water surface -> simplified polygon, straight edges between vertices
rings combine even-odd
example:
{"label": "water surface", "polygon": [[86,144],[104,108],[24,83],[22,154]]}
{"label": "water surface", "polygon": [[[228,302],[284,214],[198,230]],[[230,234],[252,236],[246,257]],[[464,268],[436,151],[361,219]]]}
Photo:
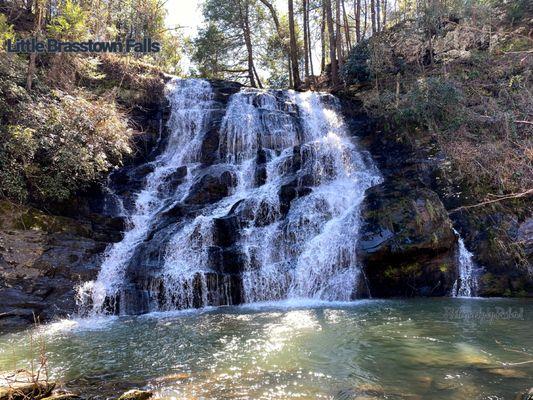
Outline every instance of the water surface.
{"label": "water surface", "polygon": [[51,377],[63,381],[66,386],[104,397],[114,395],[116,391],[133,387],[146,387],[156,391],[158,397],[184,399],[396,399],[511,399],[533,384],[533,302],[525,300],[483,299],[422,299],[418,300],[370,300],[351,303],[265,303],[251,306],[229,307],[170,313],[155,313],[138,317],[102,317],[98,319],[63,321],[25,332],[0,336],[0,371],[27,367],[32,355],[29,337],[33,335],[34,345],[41,338],[45,341]]}

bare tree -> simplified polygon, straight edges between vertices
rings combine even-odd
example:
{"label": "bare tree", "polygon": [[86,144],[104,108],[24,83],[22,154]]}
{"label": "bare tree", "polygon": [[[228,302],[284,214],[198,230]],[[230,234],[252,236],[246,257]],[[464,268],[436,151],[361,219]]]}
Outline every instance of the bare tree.
{"label": "bare tree", "polygon": [[308,8],[308,0],[303,0],[302,4],[303,18],[304,42],[304,66],[305,76],[307,80],[309,77],[309,54],[310,46],[308,32],[309,17]]}
{"label": "bare tree", "polygon": [[326,60],[326,39],[325,35],[326,27],[326,1],[324,0],[322,2],[322,14],[320,30],[321,46],[321,74],[324,74],[325,70]]}
{"label": "bare tree", "polygon": [[244,5],[242,0],[237,0],[238,4],[239,18],[241,28],[243,32],[245,44],[247,51],[248,75],[249,80],[252,87],[258,87],[262,88],[262,85],[260,81],[256,70],[254,65],[253,58],[253,50],[251,38],[251,33],[249,23],[249,0],[244,0]]}
{"label": "bare tree", "polygon": [[354,0],[354,13],[355,27],[356,43],[359,43],[361,40],[361,0]]}

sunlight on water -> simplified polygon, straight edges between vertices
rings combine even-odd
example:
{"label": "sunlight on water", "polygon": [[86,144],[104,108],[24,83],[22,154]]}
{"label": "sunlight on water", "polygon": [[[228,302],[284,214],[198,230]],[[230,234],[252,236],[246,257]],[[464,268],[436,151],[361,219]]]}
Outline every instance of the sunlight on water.
{"label": "sunlight on water", "polygon": [[278,303],[266,302],[241,306],[151,313],[140,317],[101,317],[58,322],[39,329],[0,337],[0,370],[10,370],[27,366],[33,354],[27,345],[30,332],[36,341],[40,336],[45,340],[52,378],[66,381],[68,387],[101,396],[117,395],[115,387],[154,389],[158,398],[249,399],[435,399],[440,400],[511,399],[530,386],[533,373],[533,302],[524,300],[484,299],[441,299],[340,302],[330,303],[318,300],[292,299]]}

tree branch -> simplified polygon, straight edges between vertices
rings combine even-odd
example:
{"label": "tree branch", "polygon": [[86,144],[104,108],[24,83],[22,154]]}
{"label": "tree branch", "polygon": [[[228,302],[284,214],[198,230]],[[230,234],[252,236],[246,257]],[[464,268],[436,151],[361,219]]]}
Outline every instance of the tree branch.
{"label": "tree branch", "polygon": [[467,206],[463,206],[450,210],[449,213],[450,214],[454,213],[458,211],[467,209],[474,208],[493,203],[498,202],[509,199],[521,198],[533,194],[533,189],[529,189],[525,191],[520,193],[515,193],[507,195],[500,196],[497,198],[489,200],[487,200],[477,204]]}

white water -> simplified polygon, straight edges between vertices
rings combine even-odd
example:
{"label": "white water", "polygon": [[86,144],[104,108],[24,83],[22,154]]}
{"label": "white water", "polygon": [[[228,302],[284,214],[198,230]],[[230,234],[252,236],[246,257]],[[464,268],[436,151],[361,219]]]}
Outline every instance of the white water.
{"label": "white water", "polygon": [[[142,241],[146,237],[154,217],[164,205],[166,198],[162,197],[165,178],[186,162],[192,163],[196,162],[201,138],[204,133],[204,121],[207,109],[211,107],[212,92],[209,84],[202,80],[171,80],[167,88],[168,96],[172,109],[169,125],[173,127],[167,146],[160,156],[155,161],[155,170],[147,176],[145,188],[137,195],[134,212],[128,217],[130,229],[126,231],[123,240],[110,247],[107,251],[96,281],[86,282],[78,291],[79,302],[82,306],[89,305],[97,313],[103,311],[106,300],[114,302],[121,289],[124,279],[126,265],[134,250]],[[178,198],[184,194],[175,192],[174,196]],[[109,306],[114,309],[115,305]]]}
{"label": "white water", "polygon": [[462,238],[458,232],[454,228],[454,231],[458,237],[458,254],[459,278],[455,282],[452,289],[452,296],[457,297],[472,297],[476,296],[478,287],[477,276],[477,268],[473,260],[473,255],[466,247]]}
{"label": "white water", "polygon": [[[214,243],[214,219],[226,216],[230,211],[247,216],[237,244],[244,258],[245,267],[242,276],[243,298],[247,302],[287,299],[312,299],[334,301],[347,301],[354,298],[359,281],[359,267],[355,252],[359,228],[359,210],[365,190],[381,180],[377,169],[358,149],[348,134],[335,97],[326,94],[271,91],[244,88],[230,98],[219,132],[219,167],[231,172],[237,181],[229,196],[204,209],[199,215],[182,226],[167,243],[162,243],[161,269],[158,280],[149,288],[152,311],[225,304],[231,303],[232,282],[227,275],[216,274],[209,260],[208,250]],[[168,126],[171,133],[167,147],[155,162],[155,169],[147,178],[146,186],[137,197],[134,211],[130,217],[131,224],[122,241],[112,246],[107,253],[96,281],[87,283],[80,289],[82,304],[90,304],[95,313],[105,311],[106,303],[116,299],[125,281],[126,266],[136,247],[146,238],[155,217],[172,202],[179,202],[186,197],[195,177],[191,175],[198,165],[200,144],[205,132],[205,115],[212,105],[212,94],[209,83],[199,80],[173,80],[169,87],[172,114]],[[169,199],[162,187],[166,177],[182,165],[187,165],[189,178]],[[280,203],[279,190],[294,180],[305,181],[306,191],[291,201],[289,209]],[[255,173],[258,163],[258,150],[264,151],[266,176],[264,184],[257,184]],[[213,292],[213,278],[218,289]]]}

